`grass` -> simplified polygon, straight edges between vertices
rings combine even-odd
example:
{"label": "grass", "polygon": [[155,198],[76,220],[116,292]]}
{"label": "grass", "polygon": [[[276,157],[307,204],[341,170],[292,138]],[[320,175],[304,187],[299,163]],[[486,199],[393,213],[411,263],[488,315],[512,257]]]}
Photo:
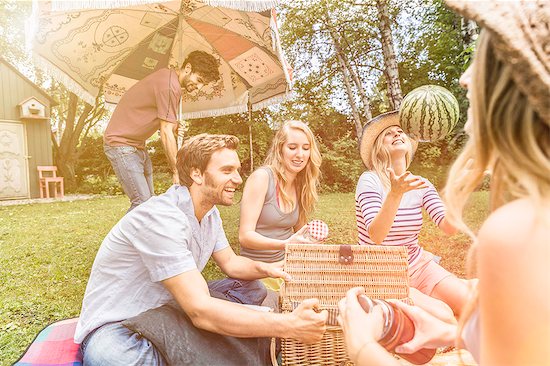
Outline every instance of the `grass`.
{"label": "grass", "polygon": [[[18,359],[35,336],[44,326],[59,319],[78,316],[88,276],[97,250],[107,232],[124,214],[128,206],[127,197],[120,196],[113,198],[100,198],[87,201],[80,201],[0,207],[0,365],[10,365]],[[324,220],[330,227],[329,243],[354,243],[357,239],[353,194],[349,193],[322,194],[315,217]],[[427,249],[442,257],[441,265],[460,276],[464,275],[465,254],[470,240],[464,235],[456,235],[450,238],[445,236],[429,221],[421,233],[420,243]],[[467,222],[477,228],[486,214],[487,192],[478,192],[473,197],[467,217]],[[239,206],[230,207],[220,207],[225,229],[230,243],[237,243]],[[220,278],[222,274],[214,263],[209,263],[203,274],[208,279]]]}

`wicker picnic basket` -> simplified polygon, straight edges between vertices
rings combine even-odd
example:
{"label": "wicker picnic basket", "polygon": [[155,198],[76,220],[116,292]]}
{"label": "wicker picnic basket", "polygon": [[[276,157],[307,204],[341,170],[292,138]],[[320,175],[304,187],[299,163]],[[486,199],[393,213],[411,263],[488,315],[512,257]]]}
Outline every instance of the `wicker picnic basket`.
{"label": "wicker picnic basket", "polygon": [[322,310],[328,310],[329,315],[327,331],[321,341],[315,344],[305,345],[293,339],[281,339],[283,366],[314,365],[332,365],[339,366],[352,364],[347,355],[342,332],[337,322],[337,303],[345,294],[348,289],[357,286],[363,286],[370,297],[384,299],[393,298],[408,301],[409,294],[407,253],[404,247],[396,247],[363,245],[291,244],[286,246],[286,254],[285,271],[292,276],[292,281],[285,283],[281,289],[280,296],[281,312],[291,312],[305,299],[318,297]]}

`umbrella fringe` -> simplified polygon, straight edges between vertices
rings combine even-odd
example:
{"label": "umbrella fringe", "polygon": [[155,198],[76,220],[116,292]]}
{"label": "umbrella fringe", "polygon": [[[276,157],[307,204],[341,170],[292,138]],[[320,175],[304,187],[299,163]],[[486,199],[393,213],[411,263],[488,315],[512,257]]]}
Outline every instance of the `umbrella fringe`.
{"label": "umbrella fringe", "polygon": [[[248,111],[248,107],[245,105],[239,105],[230,107],[201,111],[182,113],[182,119],[185,120],[201,118],[216,117],[231,114],[244,113]],[[293,97],[295,93],[289,92],[287,93],[269,98],[257,103],[254,103],[252,106],[253,111],[257,111],[262,109],[270,105],[277,104],[285,101]]]}
{"label": "umbrella fringe", "polygon": [[270,105],[277,104],[284,102],[294,97],[294,93],[292,92],[287,92],[287,93],[275,96],[264,100],[253,104],[252,107],[252,111],[257,111],[262,109]]}
{"label": "umbrella fringe", "polygon": [[125,7],[132,6],[137,6],[147,4],[163,2],[158,0],[53,0],[51,6],[52,11],[72,11],[80,9],[109,9]]}
{"label": "umbrella fringe", "polygon": [[204,3],[214,7],[224,7],[238,10],[247,11],[257,11],[255,12],[265,11],[275,7],[281,2],[277,0],[203,0]]}
{"label": "umbrella fringe", "polygon": [[200,111],[183,113],[182,115],[182,119],[185,120],[201,118],[216,117],[225,115],[230,114],[234,114],[247,112],[247,106],[234,106],[230,107]]}
{"label": "umbrella fringe", "polygon": [[[141,5],[155,3],[161,3],[164,1],[154,0],[53,0],[51,7],[52,11],[65,11],[81,9],[108,9]],[[273,8],[279,4],[280,0],[202,0],[206,4],[215,7],[222,7],[245,11],[254,11],[258,12],[267,10]]]}
{"label": "umbrella fringe", "polygon": [[83,88],[71,78],[61,71],[55,66],[51,64],[48,60],[40,56],[33,52],[33,59],[36,66],[57,81],[61,83],[70,91],[76,95],[81,99],[87,103],[93,106],[95,105],[96,101],[95,97]]}

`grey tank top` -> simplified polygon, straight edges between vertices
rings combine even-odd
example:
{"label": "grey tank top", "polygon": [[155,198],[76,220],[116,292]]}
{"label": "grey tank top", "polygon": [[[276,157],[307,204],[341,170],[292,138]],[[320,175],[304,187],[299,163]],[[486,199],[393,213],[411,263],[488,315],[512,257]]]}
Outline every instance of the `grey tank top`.
{"label": "grey tank top", "polygon": [[[282,212],[278,205],[276,191],[275,176],[271,169],[267,167],[262,167],[258,169],[263,169],[267,171],[269,176],[269,182],[263,206],[256,225],[256,232],[266,237],[270,238],[283,240],[289,238],[294,233],[293,228],[298,222],[299,214],[297,204],[294,210],[288,213]],[[240,254],[254,260],[266,262],[275,262],[284,259],[284,250],[258,250],[245,248],[241,246]]]}

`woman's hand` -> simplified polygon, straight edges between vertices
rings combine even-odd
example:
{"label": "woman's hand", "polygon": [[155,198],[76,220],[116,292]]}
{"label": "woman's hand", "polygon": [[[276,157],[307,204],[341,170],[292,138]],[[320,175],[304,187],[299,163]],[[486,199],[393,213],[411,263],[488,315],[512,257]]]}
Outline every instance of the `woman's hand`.
{"label": "woman's hand", "polygon": [[457,329],[456,321],[447,322],[440,319],[429,313],[425,310],[417,306],[410,306],[398,300],[389,300],[405,313],[412,321],[415,327],[415,331],[413,339],[408,342],[396,347],[395,352],[409,354],[424,348],[434,349],[440,347],[453,345],[456,337]]}
{"label": "woman's hand", "polygon": [[392,168],[387,168],[389,175],[391,187],[390,192],[396,194],[401,195],[409,191],[419,189],[428,188],[427,183],[421,177],[412,175],[411,171],[407,171],[401,175],[397,176]]}
{"label": "woman's hand", "polygon": [[320,243],[308,235],[308,225],[306,224],[285,241],[288,244],[292,243],[301,244],[311,244]]}
{"label": "woman's hand", "polygon": [[383,315],[379,306],[375,306],[370,313],[365,312],[358,301],[358,295],[365,293],[363,287],[356,287],[349,290],[344,298],[340,300],[338,304],[339,312],[337,319],[343,331],[347,349],[352,360],[356,360],[359,352],[364,345],[371,342],[377,342],[381,336],[383,329]]}

